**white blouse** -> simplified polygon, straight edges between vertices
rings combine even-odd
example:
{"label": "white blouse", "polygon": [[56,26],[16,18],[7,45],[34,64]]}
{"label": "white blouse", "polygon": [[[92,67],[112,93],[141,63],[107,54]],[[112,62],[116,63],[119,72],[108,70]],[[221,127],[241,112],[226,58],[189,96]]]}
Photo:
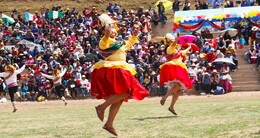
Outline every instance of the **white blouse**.
{"label": "white blouse", "polygon": [[[58,80],[54,82],[54,86],[56,84],[62,84],[61,79],[62,76],[66,73],[67,69],[65,68],[66,69],[62,69],[60,75],[60,76]],[[42,76],[52,80],[55,80],[56,78],[56,76],[52,76],[45,74],[41,73]]]}
{"label": "white blouse", "polygon": [[[8,79],[5,79],[6,84],[8,85],[13,84],[13,86],[18,86],[17,79],[17,74],[19,74],[23,72],[25,68],[25,65],[23,65],[20,69],[16,70]],[[6,78],[10,73],[11,72],[2,72],[1,74],[0,72],[0,77],[2,77]]]}

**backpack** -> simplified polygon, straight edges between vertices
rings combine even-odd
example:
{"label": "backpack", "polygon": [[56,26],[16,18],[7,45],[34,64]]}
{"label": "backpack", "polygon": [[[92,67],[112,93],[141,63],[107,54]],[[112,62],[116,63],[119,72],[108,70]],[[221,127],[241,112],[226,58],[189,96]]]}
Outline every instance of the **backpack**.
{"label": "backpack", "polygon": [[223,88],[219,86],[217,86],[215,92],[214,90],[214,95],[218,95],[226,93],[225,92]]}

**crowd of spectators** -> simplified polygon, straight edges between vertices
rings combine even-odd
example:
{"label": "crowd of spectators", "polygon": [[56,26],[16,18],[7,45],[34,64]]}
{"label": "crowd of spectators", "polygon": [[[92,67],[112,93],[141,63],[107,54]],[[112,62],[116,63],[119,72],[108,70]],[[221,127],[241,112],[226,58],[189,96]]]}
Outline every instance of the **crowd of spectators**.
{"label": "crowd of spectators", "polygon": [[[0,71],[3,71],[3,67],[8,64],[13,64],[18,68],[27,63],[28,72],[18,77],[21,81],[20,92],[21,96],[18,94],[21,100],[28,100],[35,101],[39,96],[43,96],[48,99],[54,92],[52,81],[41,76],[40,72],[52,75],[52,71],[56,68],[67,68],[67,71],[63,77],[63,83],[66,88],[67,95],[74,98],[85,97],[91,91],[90,84],[90,74],[92,65],[98,61],[103,59],[103,56],[99,54],[98,43],[102,36],[102,31],[98,17],[102,13],[94,7],[90,9],[86,8],[82,11],[78,11],[76,8],[66,9],[58,6],[47,9],[42,13],[37,11],[33,15],[37,18],[33,21],[26,21],[18,11],[14,10],[11,16],[15,21],[15,23],[8,25],[2,22],[0,24],[0,53],[1,55],[0,60],[1,66]],[[148,41],[149,33],[151,29],[148,23],[153,22],[160,22],[164,15],[164,10],[159,8],[157,12],[152,6],[145,10],[142,6],[136,11],[133,10],[127,11],[117,4],[110,3],[105,12],[114,19],[119,21],[117,27],[118,41],[126,41],[132,33],[132,24],[137,23],[141,25],[141,34],[139,37],[140,42],[134,46],[133,50],[127,53],[126,61],[134,66],[137,72],[136,77],[140,83],[144,85],[151,93],[151,95],[163,95],[167,90],[159,84],[159,66],[166,61],[165,54],[165,50],[167,46],[164,41],[152,42]],[[207,30],[200,32],[193,33],[197,38],[193,43],[199,46],[200,50],[196,52],[193,51],[187,58],[186,62],[191,78],[196,90],[205,92],[211,94],[217,90],[226,92],[231,91],[232,80],[230,74],[238,65],[236,58],[235,46],[225,42],[237,40],[227,36],[220,37],[216,49],[212,48],[210,40],[206,37],[209,32]],[[220,68],[211,64],[215,59],[220,57],[225,57],[229,58],[235,62],[236,66],[232,68],[224,64]],[[26,40],[36,44],[36,46],[32,48],[24,44],[18,44],[14,47],[8,48],[10,43],[16,43],[22,40]],[[49,14],[50,10],[63,12],[63,18],[50,19]],[[0,79],[0,92],[5,91],[4,79]],[[239,31],[239,34],[244,32]]]}

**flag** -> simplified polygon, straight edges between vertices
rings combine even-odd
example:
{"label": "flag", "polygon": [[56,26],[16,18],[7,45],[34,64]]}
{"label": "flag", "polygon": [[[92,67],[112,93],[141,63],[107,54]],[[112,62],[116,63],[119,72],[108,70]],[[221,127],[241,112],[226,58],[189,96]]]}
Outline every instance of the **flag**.
{"label": "flag", "polygon": [[49,18],[52,19],[62,18],[63,17],[63,13],[62,12],[54,11],[50,11],[49,14]]}
{"label": "flag", "polygon": [[13,24],[15,22],[14,19],[4,14],[2,14],[2,21],[6,23]]}
{"label": "flag", "polygon": [[27,12],[25,12],[25,20],[28,21],[32,21],[36,19],[36,16]]}

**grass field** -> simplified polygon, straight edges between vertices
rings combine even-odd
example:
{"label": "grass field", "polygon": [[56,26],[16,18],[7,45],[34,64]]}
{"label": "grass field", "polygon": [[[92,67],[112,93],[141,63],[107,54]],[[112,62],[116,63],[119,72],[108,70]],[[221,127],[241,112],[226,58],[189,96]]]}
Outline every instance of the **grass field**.
{"label": "grass field", "polygon": [[9,12],[13,10],[15,8],[19,11],[24,11],[28,10],[33,13],[36,11],[42,12],[45,8],[50,8],[54,5],[55,6],[59,6],[63,7],[63,9],[75,7],[80,11],[85,7],[92,8],[90,7],[94,6],[99,10],[97,11],[105,10],[108,5],[108,3],[113,3],[117,2],[122,6],[120,7],[124,8],[128,10],[132,9],[136,9],[135,10],[141,6],[145,7],[143,8],[148,8],[149,5],[154,5],[157,0],[103,0],[104,2],[103,4],[101,3],[96,2],[101,0],[0,0],[0,6],[5,8],[0,8],[0,12]]}
{"label": "grass field", "polygon": [[[260,137],[260,92],[256,93],[235,93],[219,96],[181,96],[176,106],[176,110],[179,116],[173,116],[168,110],[169,100],[164,107],[159,104],[160,97],[148,98],[140,102],[131,100],[123,105],[118,115],[114,125],[118,132],[120,137],[132,137],[136,138],[151,137],[177,137],[190,138],[213,137],[232,137],[236,138],[239,137],[243,138],[247,137],[254,138]],[[15,113],[11,112],[12,108],[10,103],[0,104],[0,137],[4,138],[11,137],[33,138],[52,137],[64,138],[93,137],[111,137],[112,135],[102,129],[103,123],[98,120],[94,107],[102,102],[101,100],[90,100],[70,101],[66,108],[61,101],[51,101],[39,103],[31,102],[27,102],[17,103],[19,110]]]}

